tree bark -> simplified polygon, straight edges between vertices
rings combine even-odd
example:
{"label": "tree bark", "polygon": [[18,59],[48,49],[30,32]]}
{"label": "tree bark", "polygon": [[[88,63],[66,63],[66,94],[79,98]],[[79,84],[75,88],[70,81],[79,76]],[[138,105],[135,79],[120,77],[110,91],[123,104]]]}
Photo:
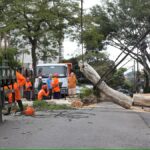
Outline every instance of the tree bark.
{"label": "tree bark", "polygon": [[[98,90],[99,88],[100,95],[103,95],[103,101],[105,96],[106,97],[106,101],[108,101],[108,100],[113,102],[127,109],[130,109],[131,105],[132,107],[133,100],[128,96],[122,93],[115,90],[110,87],[103,81],[97,85]],[[95,86],[101,78],[99,75],[89,64],[85,63],[79,62],[80,71],[84,74],[86,78],[90,80]]]}
{"label": "tree bark", "polygon": [[1,88],[0,90],[0,122],[1,124],[3,120],[2,119],[2,109],[3,105],[2,98],[3,94]]}
{"label": "tree bark", "polygon": [[31,41],[32,46],[31,51],[32,59],[33,71],[34,79],[36,76],[36,71],[37,59],[36,52],[37,44],[37,40],[35,39]]}
{"label": "tree bark", "polygon": [[0,123],[2,123],[2,109],[0,105]]}
{"label": "tree bark", "polygon": [[141,106],[145,106],[150,107],[150,94],[135,94],[134,93],[133,98],[134,105]]}
{"label": "tree bark", "polygon": [[149,83],[150,80],[149,79],[149,74],[147,74],[147,73],[144,69],[144,76],[145,80],[144,89],[144,93],[149,93],[150,92],[149,88],[150,90]]}

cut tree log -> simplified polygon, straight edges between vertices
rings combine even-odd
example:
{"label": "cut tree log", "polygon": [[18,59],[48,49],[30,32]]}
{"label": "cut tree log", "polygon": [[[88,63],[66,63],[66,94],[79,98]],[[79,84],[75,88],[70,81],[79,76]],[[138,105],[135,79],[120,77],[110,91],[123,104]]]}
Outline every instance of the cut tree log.
{"label": "cut tree log", "polygon": [[135,94],[134,93],[133,98],[134,105],[138,106],[142,106],[145,107],[143,106],[150,107],[150,94]]}
{"label": "cut tree log", "polygon": [[[99,88],[100,95],[103,95],[103,102],[106,98],[106,101],[111,101],[127,109],[130,109],[132,105],[133,101],[132,98],[122,93],[115,90],[110,87],[103,81],[97,85],[98,90]],[[88,80],[89,80],[94,84],[92,85],[96,85],[101,78],[98,73],[94,70],[94,68],[90,66],[90,65],[85,62],[84,61],[84,65],[80,60],[79,64],[80,70]]]}

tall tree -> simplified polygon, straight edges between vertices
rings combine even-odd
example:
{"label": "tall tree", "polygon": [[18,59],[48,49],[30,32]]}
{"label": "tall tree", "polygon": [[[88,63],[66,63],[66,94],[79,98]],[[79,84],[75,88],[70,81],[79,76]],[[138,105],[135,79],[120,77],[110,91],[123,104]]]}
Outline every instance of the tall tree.
{"label": "tall tree", "polygon": [[[149,21],[150,15],[150,1],[146,0],[143,1],[139,0],[129,0],[123,1],[119,0],[115,3],[109,2],[107,4],[107,8],[106,10],[112,23],[115,24],[117,30],[111,34],[108,37],[110,44],[122,50],[125,54],[129,52],[129,55],[143,66],[146,74],[148,74],[149,77],[150,75],[150,69],[149,65],[150,61],[149,49],[148,47],[149,43],[148,38],[149,40],[150,30],[150,24],[149,26],[150,20]],[[137,46],[136,44],[135,51],[131,50],[132,48],[142,35],[146,33],[148,31],[149,31],[147,34],[146,38],[144,38]],[[139,79],[138,75],[137,74],[137,83]]]}
{"label": "tall tree", "polygon": [[[148,41],[150,33],[150,1],[148,0],[117,0],[109,1],[111,0],[106,0],[104,6],[97,5],[92,8],[90,13],[89,14],[89,15],[94,18],[92,19],[93,25],[96,29],[97,33],[99,33],[99,35],[103,34],[104,36],[102,43],[105,43],[113,46],[119,49],[125,54],[129,54],[130,57],[138,61],[144,68],[146,73],[150,76],[150,69],[149,65],[150,61],[149,47],[149,41]],[[142,35],[146,33],[146,36],[140,43],[136,44],[142,36]],[[133,49],[134,46],[134,51]]]}
{"label": "tall tree", "polygon": [[[22,43],[22,47],[27,47],[31,49],[32,61],[34,73],[35,76],[36,72],[36,66],[38,57],[42,52],[44,56],[45,54],[45,47],[49,50],[46,54],[48,57],[50,52],[51,54],[51,50],[57,49],[59,45],[55,42],[59,38],[63,39],[63,35],[58,35],[58,33],[56,37],[56,30],[57,32],[61,25],[61,31],[65,32],[66,31],[62,30],[67,28],[76,16],[75,15],[78,11],[78,3],[74,1],[70,0],[56,0],[58,1],[50,0],[11,0],[13,1],[8,1],[7,6],[7,8],[4,13],[5,17],[5,30],[9,31],[11,35],[15,37],[17,44],[15,42],[15,45],[20,45],[20,43]],[[59,23],[64,23],[62,24]],[[43,47],[41,46],[44,45]]]}

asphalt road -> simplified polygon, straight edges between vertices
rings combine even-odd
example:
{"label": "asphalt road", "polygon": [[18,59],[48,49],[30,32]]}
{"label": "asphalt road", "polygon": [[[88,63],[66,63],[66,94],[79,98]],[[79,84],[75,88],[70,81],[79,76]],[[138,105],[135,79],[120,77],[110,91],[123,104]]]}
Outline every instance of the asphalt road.
{"label": "asphalt road", "polygon": [[62,111],[40,112],[37,113],[36,117],[14,116],[4,117],[5,121],[0,127],[0,148],[63,148],[150,148],[150,113],[136,112],[124,109],[113,104],[107,103],[109,104],[103,103],[100,107],[87,109]]}

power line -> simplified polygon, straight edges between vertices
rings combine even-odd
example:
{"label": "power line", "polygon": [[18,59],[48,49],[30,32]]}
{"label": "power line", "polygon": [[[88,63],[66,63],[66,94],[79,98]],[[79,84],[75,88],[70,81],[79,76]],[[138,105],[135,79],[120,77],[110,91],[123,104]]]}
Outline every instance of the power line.
{"label": "power line", "polygon": [[101,83],[104,77],[106,77],[118,67],[121,62],[125,60],[130,53],[131,50],[132,51],[140,44],[140,42],[144,39],[145,39],[146,36],[150,33],[150,29],[148,29],[139,39],[132,48],[132,49],[126,53],[126,55],[115,65],[112,69],[105,72],[100,79],[95,85],[94,87],[98,87],[96,86]]}

